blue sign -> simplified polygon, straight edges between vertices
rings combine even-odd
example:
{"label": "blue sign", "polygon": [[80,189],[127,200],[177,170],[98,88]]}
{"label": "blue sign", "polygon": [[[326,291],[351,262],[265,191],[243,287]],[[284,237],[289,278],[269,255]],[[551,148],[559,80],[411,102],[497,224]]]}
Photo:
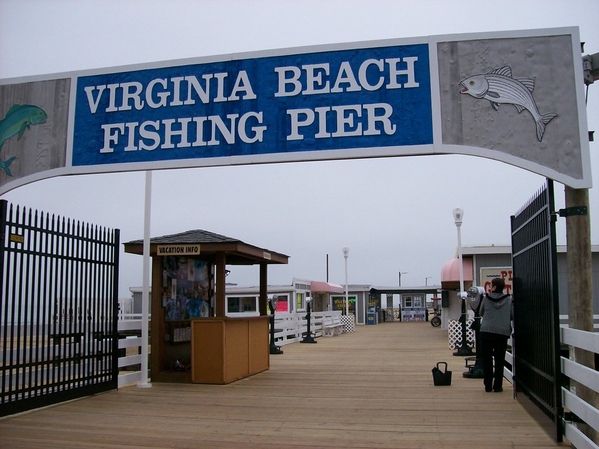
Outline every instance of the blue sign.
{"label": "blue sign", "polygon": [[407,45],[319,52],[203,63],[77,77],[72,159],[72,166],[132,163],[288,153],[426,145],[433,143],[430,69],[428,44]]}
{"label": "blue sign", "polygon": [[[9,132],[1,142],[3,154],[0,163],[0,194],[25,183],[58,175],[299,161],[438,154],[466,154],[505,162],[576,188],[591,188],[591,167],[578,28],[573,27],[533,31],[529,30],[341,44],[208,57],[65,74],[57,78],[37,80],[0,80],[0,120],[10,124],[27,119],[29,124],[21,133]],[[549,60],[561,60],[561,64],[545,64]],[[37,112],[17,116],[15,111]]]}

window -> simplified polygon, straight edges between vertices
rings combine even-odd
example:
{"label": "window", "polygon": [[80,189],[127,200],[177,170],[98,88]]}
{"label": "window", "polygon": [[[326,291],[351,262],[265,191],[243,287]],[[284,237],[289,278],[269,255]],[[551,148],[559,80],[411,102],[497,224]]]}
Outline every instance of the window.
{"label": "window", "polygon": [[303,293],[297,293],[296,296],[296,310],[303,310],[304,308],[304,302],[305,294]]}
{"label": "window", "polygon": [[227,302],[227,309],[228,313],[238,313],[240,310],[240,298],[238,297],[228,297]]}
{"label": "window", "polygon": [[414,296],[414,307],[420,308],[423,307],[423,297],[421,296]]}
{"label": "window", "polygon": [[288,294],[277,294],[278,299],[276,311],[279,312],[289,312],[289,309]]}
{"label": "window", "polygon": [[253,312],[257,312],[257,297],[253,296],[249,296],[245,297],[227,297],[227,312],[230,313]]}
{"label": "window", "polygon": [[257,298],[255,297],[242,297],[241,300],[241,307],[243,312],[255,312],[257,309]]}

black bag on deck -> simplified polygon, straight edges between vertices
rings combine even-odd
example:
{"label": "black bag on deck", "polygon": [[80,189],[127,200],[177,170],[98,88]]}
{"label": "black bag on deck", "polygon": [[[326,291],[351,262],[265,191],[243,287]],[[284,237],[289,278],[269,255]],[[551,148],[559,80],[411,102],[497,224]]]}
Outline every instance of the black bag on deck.
{"label": "black bag on deck", "polygon": [[[446,386],[451,385],[452,371],[447,371],[447,362],[438,362],[432,370],[433,380],[435,386]],[[441,364],[445,366],[443,372],[439,367]]]}

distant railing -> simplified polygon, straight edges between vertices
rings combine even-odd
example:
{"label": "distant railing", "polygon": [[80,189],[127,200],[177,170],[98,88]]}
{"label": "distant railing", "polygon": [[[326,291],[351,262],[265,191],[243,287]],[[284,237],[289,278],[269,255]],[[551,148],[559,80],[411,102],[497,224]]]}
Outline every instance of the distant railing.
{"label": "distant railing", "polygon": [[[277,312],[275,315],[275,343],[278,345],[284,345],[300,341],[302,340],[303,336],[307,331],[307,327],[306,312]],[[324,312],[311,312],[310,321],[310,330],[313,337],[321,337],[324,332],[324,322],[328,319],[337,316],[341,317],[341,311],[328,311]]]}
{"label": "distant railing", "polygon": [[[141,314],[119,314],[118,329],[120,338],[118,346],[120,355],[118,361],[119,372],[118,381],[118,387],[134,384],[141,380],[141,347],[142,343],[141,334]],[[276,312],[275,317],[275,343],[279,346],[301,341],[307,330],[306,312]],[[310,330],[313,337],[317,338],[323,335],[325,321],[334,316],[341,316],[341,311],[327,311],[325,312],[311,312],[310,321]]]}
{"label": "distant railing", "polygon": [[118,316],[119,321],[124,320],[141,320],[143,314],[139,313],[125,313],[119,309]]}

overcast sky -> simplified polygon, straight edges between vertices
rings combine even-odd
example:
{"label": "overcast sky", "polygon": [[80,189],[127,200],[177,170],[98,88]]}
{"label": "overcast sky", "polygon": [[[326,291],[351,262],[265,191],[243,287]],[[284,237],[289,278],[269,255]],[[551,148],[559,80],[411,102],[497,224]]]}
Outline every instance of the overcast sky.
{"label": "overcast sky", "polygon": [[[397,285],[398,273],[403,271],[402,285],[439,284],[442,265],[456,255],[457,235],[451,209],[463,207],[462,245],[506,245],[510,243],[510,217],[544,185],[544,177],[499,162],[470,156],[446,155],[157,171],[153,173],[152,237],[201,228],[291,256],[289,265],[269,267],[269,284],[290,284],[293,277],[326,281],[329,254],[329,282],[344,284],[343,246],[349,247],[348,282],[384,286]],[[586,54],[599,52],[599,4],[596,0],[410,1],[349,0],[333,1],[239,1],[25,0],[0,0],[0,79],[268,49],[406,37],[575,26],[579,27]],[[3,195],[8,201],[51,213],[120,230],[123,242],[143,238],[144,173],[121,173],[54,178],[30,184]],[[121,255],[120,297],[129,296],[129,287],[142,285],[142,256]],[[588,91],[588,129],[599,131],[599,82]],[[257,285],[257,269],[234,268],[226,281],[246,285]],[[599,222],[595,218],[599,205],[599,196],[594,187],[589,194],[593,244],[599,244]],[[591,143],[592,172],[595,183],[599,182],[598,143]],[[565,219],[558,220],[558,243],[565,244]],[[564,188],[556,183],[557,208],[563,207]]]}

